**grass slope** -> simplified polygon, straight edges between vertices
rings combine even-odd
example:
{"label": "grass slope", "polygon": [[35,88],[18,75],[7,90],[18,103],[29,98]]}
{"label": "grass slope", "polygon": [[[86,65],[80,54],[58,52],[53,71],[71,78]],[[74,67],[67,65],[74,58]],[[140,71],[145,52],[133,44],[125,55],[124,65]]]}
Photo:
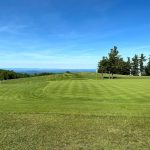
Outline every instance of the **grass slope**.
{"label": "grass slope", "polygon": [[51,149],[68,149],[66,150],[75,149],[149,149],[150,145],[150,86],[150,78],[134,79],[97,80],[94,73],[80,73],[76,74],[62,74],[24,79],[5,81],[0,84],[0,145],[1,149],[40,149],[44,150]]}

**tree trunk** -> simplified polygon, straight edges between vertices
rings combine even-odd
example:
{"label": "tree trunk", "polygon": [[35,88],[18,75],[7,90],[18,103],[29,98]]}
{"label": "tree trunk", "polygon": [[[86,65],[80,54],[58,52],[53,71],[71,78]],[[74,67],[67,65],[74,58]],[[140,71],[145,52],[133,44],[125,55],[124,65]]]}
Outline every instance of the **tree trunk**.
{"label": "tree trunk", "polygon": [[113,72],[112,74],[112,80],[113,78]]}
{"label": "tree trunk", "polygon": [[103,76],[103,71],[101,74],[101,79],[105,78]]}
{"label": "tree trunk", "polygon": [[110,75],[110,70],[109,73],[109,80],[111,78]]}

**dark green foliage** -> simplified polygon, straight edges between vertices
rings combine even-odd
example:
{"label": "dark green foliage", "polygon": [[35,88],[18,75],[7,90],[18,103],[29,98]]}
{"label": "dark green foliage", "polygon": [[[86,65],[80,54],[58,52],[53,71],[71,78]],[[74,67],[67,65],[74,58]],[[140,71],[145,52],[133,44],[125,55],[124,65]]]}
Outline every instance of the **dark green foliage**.
{"label": "dark green foliage", "polygon": [[118,51],[116,46],[115,45],[113,49],[111,49],[111,51],[108,55],[108,65],[109,63],[108,71],[112,74],[114,74],[118,72],[121,67],[121,63],[122,59],[121,61],[119,54],[118,56],[119,52],[120,51]]}
{"label": "dark green foliage", "polygon": [[132,58],[132,74],[134,75],[138,75],[139,71],[139,67],[138,69],[139,64],[138,55],[134,54],[136,55]]}
{"label": "dark green foliage", "polygon": [[117,74],[128,75],[130,74],[130,65],[127,61],[126,63],[123,59],[121,60],[120,61],[118,65],[119,65],[118,69]]}
{"label": "dark green foliage", "polygon": [[72,73],[70,71],[66,71],[66,73]]}
{"label": "dark green foliage", "polygon": [[131,75],[131,58],[129,56],[127,59],[127,67],[126,68],[128,73],[126,73]]}
{"label": "dark green foliage", "polygon": [[107,73],[109,68],[109,61],[107,57],[103,57],[101,61],[100,59],[100,62],[98,64],[98,72],[101,73]]}
{"label": "dark green foliage", "polygon": [[149,59],[147,66],[145,68],[146,75],[150,75],[150,56]]}
{"label": "dark green foliage", "polygon": [[143,74],[144,74],[145,69],[144,64],[144,63],[146,60],[146,56],[143,55],[145,54],[141,54],[139,61],[140,69],[140,73]]}
{"label": "dark green foliage", "polygon": [[21,73],[17,73],[13,71],[5,70],[0,69],[0,80],[4,80],[13,79],[21,78],[30,77],[30,75]]}
{"label": "dark green foliage", "polygon": [[32,76],[44,76],[49,75],[53,75],[55,73],[42,72],[44,73],[35,74]]}
{"label": "dark green foliage", "polygon": [[125,75],[130,74],[130,62],[125,62],[120,56],[116,46],[114,46],[113,50],[112,48],[109,54],[108,53],[108,57],[103,57],[98,64],[98,72],[101,73],[108,73],[112,75],[113,78],[113,74],[121,74]]}
{"label": "dark green foliage", "polygon": [[146,56],[143,55],[145,54],[141,54],[139,58],[137,54],[135,54],[135,55],[132,59],[129,57],[128,56],[127,61],[124,61],[119,54],[119,51],[118,51],[116,46],[112,49],[111,50],[107,57],[103,57],[102,60],[99,61],[98,66],[98,73],[102,73],[102,77],[104,72],[112,75],[112,79],[113,78],[113,74],[131,75],[137,76],[137,75],[141,76],[142,75],[146,75],[144,74],[150,75],[150,60],[148,66],[146,66],[145,68],[144,63],[146,60]]}
{"label": "dark green foliage", "polygon": [[13,79],[24,78],[28,77],[43,76],[52,75],[55,73],[49,73],[45,72],[37,74],[32,75],[24,73],[17,73],[13,71],[5,70],[0,69],[0,80],[8,80]]}

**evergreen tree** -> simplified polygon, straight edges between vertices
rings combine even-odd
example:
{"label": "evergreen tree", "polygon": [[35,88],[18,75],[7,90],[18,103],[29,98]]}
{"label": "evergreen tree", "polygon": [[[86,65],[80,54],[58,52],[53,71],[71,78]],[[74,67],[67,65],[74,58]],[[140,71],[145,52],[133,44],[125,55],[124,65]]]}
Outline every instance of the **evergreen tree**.
{"label": "evergreen tree", "polygon": [[113,74],[133,75],[138,75],[142,74],[147,73],[147,75],[150,75],[150,57],[149,60],[148,64],[145,68],[144,63],[146,60],[144,54],[141,54],[139,58],[137,54],[135,54],[135,56],[131,59],[129,56],[125,62],[120,56],[116,46],[114,46],[114,48],[110,50],[110,52],[107,57],[103,57],[102,60],[99,61],[98,66],[98,71],[100,74],[101,72],[103,77],[103,72],[104,73],[108,73],[113,79]]}
{"label": "evergreen tree", "polygon": [[108,53],[108,57],[103,57],[102,59],[98,64],[98,71],[103,74],[105,71],[105,73],[109,73],[109,75],[111,75],[113,79],[113,74],[121,73],[121,71],[123,68],[124,61],[123,60],[118,54],[119,54],[119,51],[118,51],[116,46],[114,46],[113,50],[112,48],[109,54]]}
{"label": "evergreen tree", "polygon": [[146,62],[146,56],[145,58],[144,54],[141,54],[139,61],[140,69],[141,76],[143,74],[145,69],[144,64],[145,60]]}
{"label": "evergreen tree", "polygon": [[136,55],[132,58],[132,74],[134,75],[138,75],[139,71],[139,67],[138,69],[139,64],[138,55],[134,54]]}
{"label": "evergreen tree", "polygon": [[116,46],[115,45],[113,49],[111,49],[111,52],[107,55],[109,56],[108,59],[108,65],[109,63],[108,68],[109,74],[111,74],[112,75],[112,79],[113,78],[113,74],[115,74],[119,72],[120,64],[119,66],[120,60],[120,56],[118,55],[119,53],[119,51],[118,51]]}
{"label": "evergreen tree", "polygon": [[131,58],[129,56],[127,59],[127,68],[126,66],[127,74],[130,75],[131,75]]}
{"label": "evergreen tree", "polygon": [[100,62],[98,64],[98,73],[101,73],[102,75],[102,79],[103,77],[103,73],[107,73],[108,71],[108,67],[109,63],[108,62],[108,58],[107,57],[103,57],[101,61],[100,59]]}
{"label": "evergreen tree", "polygon": [[147,75],[150,75],[150,57],[149,55],[149,60],[147,66],[145,67],[145,71]]}

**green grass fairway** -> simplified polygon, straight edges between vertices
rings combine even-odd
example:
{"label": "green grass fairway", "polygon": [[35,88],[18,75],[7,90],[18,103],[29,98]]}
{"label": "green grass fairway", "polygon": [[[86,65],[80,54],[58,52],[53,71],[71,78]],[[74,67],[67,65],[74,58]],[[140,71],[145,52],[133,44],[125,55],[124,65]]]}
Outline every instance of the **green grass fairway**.
{"label": "green grass fairway", "polygon": [[136,150],[140,149],[149,150],[150,146],[150,78],[139,78],[116,79],[112,80],[106,79],[102,80],[96,79],[95,74],[86,74],[83,73],[79,74],[64,74],[30,78],[6,81],[0,82],[0,149],[5,150],[20,150],[24,149],[29,150],[31,149],[36,150],[60,149],[65,150],[82,150],[80,149],[91,150],[95,149],[102,150],[109,149],[122,150]]}

